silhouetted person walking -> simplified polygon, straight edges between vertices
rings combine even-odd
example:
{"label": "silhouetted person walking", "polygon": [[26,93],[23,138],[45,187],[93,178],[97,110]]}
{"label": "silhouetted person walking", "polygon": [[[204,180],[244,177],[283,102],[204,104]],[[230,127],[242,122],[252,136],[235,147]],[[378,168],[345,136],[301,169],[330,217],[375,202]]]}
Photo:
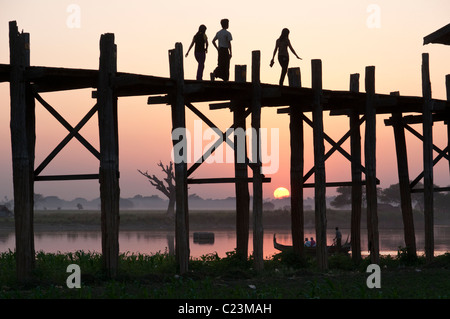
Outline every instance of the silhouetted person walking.
{"label": "silhouetted person walking", "polygon": [[208,48],[208,41],[207,37],[205,33],[207,28],[202,24],[199,28],[198,32],[194,36],[191,44],[185,56],[187,57],[190,51],[195,44],[194,54],[195,58],[198,63],[198,66],[196,78],[198,80],[202,80],[205,63],[206,55]]}
{"label": "silhouetted person walking", "polygon": [[290,31],[285,27],[282,31],[281,36],[277,39],[276,44],[270,66],[273,66],[275,56],[278,49],[278,60],[282,68],[279,84],[283,86],[284,79],[287,73],[288,69],[289,62],[289,58],[288,47],[298,59],[301,59],[297,54],[290,43],[289,36]]}
{"label": "silhouetted person walking", "polygon": [[[232,48],[231,43],[232,37],[231,33],[227,30],[229,26],[229,19],[222,19],[221,22],[222,30],[218,31],[215,37],[213,38],[212,43],[218,51],[218,65],[216,69],[211,73],[211,79],[213,82],[216,78],[220,78],[226,81],[230,80],[229,79],[230,60],[232,56]],[[219,41],[217,46],[216,41]]]}

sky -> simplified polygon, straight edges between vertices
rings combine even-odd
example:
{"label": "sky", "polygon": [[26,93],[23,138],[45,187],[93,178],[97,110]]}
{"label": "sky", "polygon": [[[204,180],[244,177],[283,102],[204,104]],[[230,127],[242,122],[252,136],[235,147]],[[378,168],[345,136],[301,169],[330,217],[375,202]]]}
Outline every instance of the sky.
{"label": "sky", "polygon": [[[20,30],[30,33],[31,65],[93,69],[98,69],[100,35],[114,32],[118,55],[118,71],[169,77],[168,51],[181,41],[185,53],[200,24],[206,24],[209,41],[220,28],[220,20],[227,17],[230,21],[229,31],[233,34],[233,53],[230,78],[234,79],[234,65],[245,64],[250,68],[252,50],[261,50],[261,82],[277,84],[281,70],[279,64],[269,66],[276,40],[284,27],[290,29],[290,41],[302,60],[298,60],[291,54],[290,67],[300,67],[303,87],[311,87],[311,59],[322,59],[323,89],[348,90],[350,73],[361,73],[360,88],[364,90],[365,66],[375,66],[376,92],[386,94],[397,90],[402,95],[421,96],[421,54],[430,53],[430,68],[433,98],[446,99],[445,75],[450,73],[450,47],[434,44],[423,46],[423,37],[449,23],[450,2],[446,0],[371,0],[269,1],[171,1],[41,0],[0,0],[0,63],[9,64],[8,21],[16,20]],[[119,120],[120,184],[122,197],[159,194],[137,170],[147,171],[162,177],[157,162],[168,163],[171,159],[171,132],[170,109],[167,105],[147,105],[147,96],[119,98]],[[278,169],[268,175],[273,181],[264,185],[264,198],[272,198],[276,187],[289,187],[289,120],[287,115],[277,115],[275,108],[263,108],[261,126],[268,129],[268,155],[271,149],[280,151],[270,157],[277,162]],[[0,201],[5,197],[12,198],[12,168],[9,124],[10,106],[8,83],[0,83]],[[78,174],[98,172],[98,161],[74,138],[42,174]],[[392,127],[384,127],[385,116],[377,116],[377,175],[383,188],[398,182]],[[95,103],[91,96],[91,89],[42,94],[43,98],[55,107],[74,127]],[[68,132],[37,102],[36,168]],[[91,199],[99,196],[99,181],[65,182],[35,182],[35,192],[47,196],[54,195],[68,200],[79,197]],[[327,181],[350,181],[350,163],[337,152],[326,162]],[[415,178],[422,170],[422,144],[414,137],[407,133],[410,179]],[[191,185],[189,191],[205,198],[223,198],[234,195],[234,185]],[[232,177],[234,167],[232,163],[204,163],[192,177]],[[324,125],[326,133],[336,141],[348,130],[348,117],[331,117],[325,112]],[[232,124],[232,115],[228,110],[208,111],[208,104],[197,104],[199,108],[224,131]],[[98,149],[98,123],[95,116],[80,133]],[[448,163],[442,161],[435,166],[435,184],[446,186],[450,184]],[[312,129],[305,126],[305,173],[313,164]],[[434,143],[443,150],[447,143],[446,129],[440,122],[433,126]],[[217,62],[217,53],[211,45],[206,60],[204,79],[208,79]],[[194,79],[197,65],[192,52],[184,61],[185,79]],[[187,110],[187,126],[193,133],[196,116]],[[206,147],[212,140],[204,134],[201,147]],[[335,195],[335,189],[329,188],[326,195]],[[313,190],[307,190],[304,196],[313,196]],[[349,141],[343,147],[349,151]],[[202,133],[208,128],[203,123]],[[331,146],[325,141],[326,151]],[[421,126],[414,127],[421,133]]]}

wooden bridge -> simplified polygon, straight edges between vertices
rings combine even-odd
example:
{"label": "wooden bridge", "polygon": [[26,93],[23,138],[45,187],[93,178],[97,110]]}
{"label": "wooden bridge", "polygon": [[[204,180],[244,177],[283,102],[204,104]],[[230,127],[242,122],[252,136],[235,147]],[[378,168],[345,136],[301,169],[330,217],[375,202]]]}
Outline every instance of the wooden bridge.
{"label": "wooden bridge", "polygon": [[[303,254],[303,188],[311,187],[315,188],[315,217],[318,265],[322,269],[327,269],[325,196],[327,187],[352,186],[351,240],[353,257],[357,262],[361,257],[360,237],[362,196],[362,186],[366,185],[368,239],[371,262],[379,262],[379,247],[376,185],[380,182],[376,177],[376,114],[392,114],[385,124],[393,127],[395,138],[406,246],[411,254],[417,254],[411,203],[411,192],[423,192],[425,200],[425,250],[427,258],[431,259],[434,253],[433,232],[433,191],[450,191],[446,188],[433,188],[433,165],[442,158],[449,159],[449,146],[442,150],[433,145],[432,132],[433,122],[442,121],[447,124],[449,137],[450,101],[432,99],[429,72],[428,54],[423,54],[422,75],[423,93],[421,97],[379,94],[375,92],[375,66],[366,67],[364,92],[359,91],[359,74],[351,74],[349,91],[338,91],[322,89],[322,60],[312,60],[312,88],[302,87],[299,67],[289,69],[289,87],[260,83],[260,51],[252,51],[251,81],[246,81],[247,66],[235,65],[235,82],[198,81],[184,80],[182,44],[178,43],[169,52],[170,78],[118,72],[117,67],[116,47],[113,34],[102,34],[100,41],[100,61],[98,70],[30,66],[29,33],[19,33],[16,21],[10,23],[10,64],[0,64],[0,82],[10,81],[11,109],[11,130],[16,236],[17,275],[20,280],[28,280],[34,267],[33,197],[35,181],[91,179],[100,180],[102,245],[104,268],[110,277],[116,276],[118,269],[119,241],[119,167],[117,106],[119,97],[144,95],[149,96],[147,104],[167,104],[171,106],[173,128],[185,129],[186,107],[212,128],[218,128],[193,103],[210,102],[210,110],[228,108],[233,114],[233,128],[246,128],[245,118],[251,115],[251,126],[256,129],[257,148],[261,147],[259,133],[262,107],[276,107],[280,116],[287,114],[290,118],[291,160],[291,214],[293,248],[299,254]],[[176,253],[180,274],[189,270],[189,238],[188,183],[234,183],[236,191],[236,252],[247,259],[250,222],[249,182],[253,188],[252,224],[254,265],[257,270],[263,269],[262,183],[271,180],[261,174],[261,158],[243,163],[235,162],[235,178],[216,178],[194,179],[189,177],[207,157],[207,153],[191,167],[183,160],[175,164],[176,188]],[[42,171],[73,137],[77,139],[99,160],[99,173],[76,175],[41,175]],[[41,97],[40,93],[92,88],[96,103],[81,121],[74,128],[49,104]],[[42,163],[35,165],[35,109],[36,99],[70,132]],[[404,129],[414,132],[423,142],[424,170],[417,178],[410,182]],[[349,181],[331,183],[326,181],[325,162],[337,150],[350,161],[352,174]],[[323,130],[323,113],[328,110],[332,116],[349,116],[349,131],[335,142]],[[96,112],[99,119],[100,150],[96,149],[78,133],[82,127]],[[303,127],[305,123],[313,128],[314,150],[314,165],[305,175]],[[236,154],[237,143],[230,140],[227,133],[223,132],[222,137],[210,151],[226,142],[234,146]],[[360,125],[365,122],[365,138],[363,149],[361,144]],[[347,152],[340,146],[350,137],[351,151]],[[423,128],[422,136],[412,128],[411,124],[421,124]],[[413,188],[422,177],[424,181],[424,189]],[[450,76],[447,76],[447,96],[450,97]],[[324,140],[333,147],[325,153]],[[314,174],[314,184],[305,182]],[[186,140],[174,140],[173,143],[186,143]],[[312,112],[312,121],[304,115]],[[361,160],[362,148],[364,152],[365,164]],[[433,160],[433,150],[440,154]],[[253,172],[250,178],[248,167]]]}

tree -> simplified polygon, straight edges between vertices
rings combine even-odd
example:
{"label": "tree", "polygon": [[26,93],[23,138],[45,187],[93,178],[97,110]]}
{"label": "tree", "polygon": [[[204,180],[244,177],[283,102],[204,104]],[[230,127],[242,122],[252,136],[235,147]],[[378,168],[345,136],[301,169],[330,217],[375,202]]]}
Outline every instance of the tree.
{"label": "tree", "polygon": [[393,184],[388,187],[389,188],[382,189],[381,193],[380,194],[380,201],[387,204],[392,204],[396,206],[400,204],[401,200],[400,199],[400,187],[398,182],[397,184]]}
{"label": "tree", "polygon": [[13,204],[13,200],[9,200],[7,196],[4,196],[4,200],[0,202],[0,205],[2,205],[8,209],[8,210],[12,210]]}
{"label": "tree", "polygon": [[[413,203],[413,207],[418,210],[422,212],[423,212],[424,206],[424,197],[423,192],[415,192],[411,194],[411,198]],[[423,189],[424,187],[423,183],[419,181],[413,189]]]}
{"label": "tree", "polygon": [[[400,192],[400,188],[399,183],[390,185],[388,188],[383,189],[380,194],[380,201],[387,204],[400,205],[401,201]],[[420,210],[423,209],[423,193],[419,192],[419,193],[411,193],[411,199],[413,206]],[[418,182],[414,189],[423,189],[423,183]]]}
{"label": "tree", "polygon": [[447,192],[441,193],[443,192],[437,192],[435,193],[434,194],[434,206],[437,212],[440,212],[445,213],[448,211],[448,207],[450,203],[450,194]]}
{"label": "tree", "polygon": [[351,187],[347,186],[339,186],[336,191],[340,194],[336,196],[330,203],[333,207],[338,208],[342,208],[348,205],[351,205]]}
{"label": "tree", "polygon": [[[332,206],[336,208],[343,208],[347,206],[351,206],[352,202],[352,187],[350,186],[339,186],[336,190],[339,195],[338,195],[330,202],[331,206]],[[366,196],[365,185],[363,185],[362,188],[362,206],[365,207],[366,200]],[[377,196],[379,201],[382,195],[382,188],[378,187],[377,188]]]}
{"label": "tree", "polygon": [[172,217],[176,214],[174,209],[176,200],[175,191],[175,178],[173,164],[171,161],[168,165],[164,166],[160,160],[158,165],[166,176],[164,179],[160,179],[154,175],[150,175],[147,171],[145,172],[138,170],[139,173],[146,177],[149,181],[151,185],[161,192],[169,199],[169,203],[167,211],[167,216]]}
{"label": "tree", "polygon": [[77,203],[77,205],[76,206],[78,210],[83,210],[83,205],[81,203]]}
{"label": "tree", "polygon": [[275,208],[275,204],[274,204],[271,202],[264,202],[263,205],[263,211],[273,211]]}
{"label": "tree", "polygon": [[34,193],[34,208],[37,208],[40,203],[45,202],[45,199],[43,195],[42,194],[38,194]]}

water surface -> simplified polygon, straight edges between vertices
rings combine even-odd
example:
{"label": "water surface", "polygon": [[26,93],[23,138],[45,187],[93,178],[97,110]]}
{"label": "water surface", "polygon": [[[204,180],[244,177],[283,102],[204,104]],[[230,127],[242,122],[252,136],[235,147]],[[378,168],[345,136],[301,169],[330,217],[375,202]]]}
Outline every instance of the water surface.
{"label": "water surface", "polygon": [[[52,253],[61,252],[74,252],[78,250],[101,252],[101,231],[35,231],[35,250]],[[168,251],[173,246],[174,234],[168,231],[152,231],[121,231],[119,235],[119,246],[120,252],[151,254]],[[211,253],[216,253],[221,257],[226,256],[226,252],[234,251],[236,243],[236,236],[234,231],[214,231],[214,243],[204,244],[194,243],[192,231],[190,235],[190,250],[191,256],[196,257]],[[396,255],[399,246],[404,246],[403,233],[401,229],[380,229],[379,233],[380,239],[380,253],[385,255],[389,254]],[[290,231],[286,229],[264,229],[264,257],[270,257],[279,252],[273,248],[273,234],[276,233],[278,242],[288,245],[292,244]],[[450,251],[450,226],[435,226],[435,256]],[[2,230],[0,234],[0,252],[16,249],[14,232]],[[424,232],[416,229],[416,242],[418,253],[423,255],[424,247]],[[361,238],[362,255],[367,255],[367,238],[366,231],[362,229]],[[334,236],[334,230],[327,230],[328,245],[332,244]],[[305,237],[315,237],[315,229],[305,229]],[[350,231],[349,229],[341,229],[344,243]],[[250,231],[249,246],[249,253],[252,249],[252,234]]]}

